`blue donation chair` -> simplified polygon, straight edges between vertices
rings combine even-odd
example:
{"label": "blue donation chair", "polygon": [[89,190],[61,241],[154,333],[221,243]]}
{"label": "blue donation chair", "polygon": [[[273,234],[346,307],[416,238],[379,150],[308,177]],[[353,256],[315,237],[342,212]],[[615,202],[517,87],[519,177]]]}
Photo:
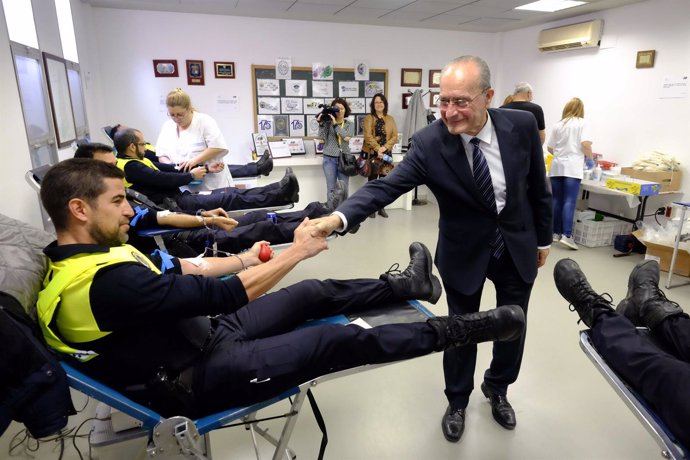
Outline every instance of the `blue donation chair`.
{"label": "blue donation chair", "polygon": [[[689,451],[678,442],[662,421],[654,412],[652,408],[627,384],[612,370],[595,348],[590,336],[590,330],[582,330],[580,334],[580,345],[582,349],[605,379],[652,436],[660,448],[662,457],[668,459],[677,460],[690,459]],[[638,333],[645,335],[649,333],[648,328],[638,328]]]}
{"label": "blue donation chair", "polygon": [[[63,361],[62,365],[65,370],[71,387],[127,415],[136,421],[136,427],[128,430],[137,430],[141,437],[148,436],[147,456],[151,458],[186,459],[211,459],[210,432],[216,429],[242,425],[250,431],[256,457],[260,459],[256,434],[260,436],[275,447],[272,458],[293,460],[297,456],[288,446],[295,425],[305,399],[308,398],[322,434],[319,459],[323,457],[328,440],[326,426],[311,389],[322,382],[386,365],[369,365],[321,376],[290,389],[268,400],[245,407],[233,408],[194,420],[181,416],[165,418],[153,410],[131,400],[115,390],[92,379]],[[372,326],[383,324],[422,321],[435,316],[417,301],[402,301],[398,304],[359,312],[348,317],[341,315],[307,322],[301,328],[325,322],[346,325],[355,320],[362,321]],[[290,407],[283,415],[261,419],[257,417],[258,411],[289,398]],[[282,429],[277,439],[258,423],[276,418],[285,418]],[[132,436],[123,432],[122,440],[130,440]]]}

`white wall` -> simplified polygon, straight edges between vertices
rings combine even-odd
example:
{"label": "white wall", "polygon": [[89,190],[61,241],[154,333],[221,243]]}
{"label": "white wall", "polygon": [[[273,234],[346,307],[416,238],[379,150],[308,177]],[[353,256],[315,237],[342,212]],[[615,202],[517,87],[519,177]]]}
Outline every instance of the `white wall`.
{"label": "white wall", "polygon": [[[658,99],[662,78],[688,75],[690,68],[690,30],[685,23],[690,14],[690,3],[685,0],[651,0],[565,21],[499,34],[486,34],[234,17],[93,8],[77,0],[71,2],[85,90],[88,116],[93,140],[104,140],[99,128],[117,122],[139,127],[154,142],[166,114],[161,98],[176,85],[189,91],[197,108],[216,117],[230,145],[232,163],[247,159],[253,125],[250,68],[252,64],[273,64],[276,56],[291,56],[294,66],[310,66],[314,61],[330,62],[338,67],[349,67],[362,58],[373,68],[388,68],[391,111],[401,126],[405,116],[400,103],[400,67],[423,67],[423,83],[426,87],[428,69],[439,68],[450,59],[463,53],[484,56],[493,70],[497,103],[510,93],[515,82],[527,79],[535,88],[535,101],[544,107],[548,130],[559,118],[563,105],[573,95],[584,99],[587,117],[593,124],[594,150],[625,166],[642,153],[655,148],[674,154],[684,165],[684,192],[690,197],[690,172],[687,168],[690,115],[689,99]],[[35,193],[23,182],[22,174],[31,167],[5,22],[0,23],[0,73],[5,84],[0,86],[0,96],[6,116],[0,127],[0,164],[13,173],[7,173],[2,185],[13,190],[12,200],[1,201],[0,212],[40,226],[40,216]],[[604,19],[604,45],[601,49],[542,54],[535,47],[540,29],[595,18]],[[185,59],[204,59],[206,86],[188,88],[183,67],[179,78],[153,78],[152,59],[177,59],[181,65]],[[40,12],[39,42],[51,53],[60,55],[56,24],[50,23],[55,11]],[[215,80],[211,67],[214,60],[235,61],[237,78],[233,80]],[[239,95],[240,114],[223,116],[216,113],[217,96]],[[656,66],[651,69],[634,69],[637,50],[656,49]],[[53,4],[51,0],[34,0],[36,8]]]}
{"label": "white wall", "polygon": [[[402,129],[405,114],[401,107],[400,69],[404,67],[423,68],[423,84],[427,86],[428,70],[441,67],[445,62],[461,53],[472,53],[493,57],[497,38],[490,34],[465,33],[442,31],[237,17],[136,11],[94,8],[93,38],[98,44],[96,51],[100,70],[89,69],[93,78],[101,83],[104,111],[90,117],[96,128],[117,122],[141,128],[149,141],[155,142],[160,126],[168,118],[164,102],[165,94],[177,86],[190,92],[193,103],[198,110],[211,114],[219,123],[229,144],[232,162],[245,162],[252,146],[250,133],[254,130],[252,98],[251,64],[274,65],[276,56],[290,56],[294,66],[311,66],[313,62],[326,62],[338,67],[352,68],[359,58],[366,60],[371,68],[388,69],[390,111]],[[205,86],[186,86],[185,59],[201,59],[205,66]],[[179,78],[154,78],[152,59],[176,59],[181,66]],[[238,95],[241,109],[237,115],[223,115],[216,113],[217,96]],[[213,78],[213,61],[235,61],[237,78],[233,80]]]}
{"label": "white wall", "polygon": [[[659,99],[660,87],[664,77],[676,78],[690,75],[690,29],[686,21],[690,16],[690,3],[686,0],[649,0],[644,2],[551,24],[509,32],[502,35],[500,66],[492,69],[502,77],[497,84],[497,96],[501,99],[512,91],[513,85],[520,81],[528,81],[534,86],[534,101],[544,108],[548,138],[551,126],[560,119],[563,106],[571,97],[580,97],[585,105],[585,117],[592,123],[593,151],[603,154],[605,158],[626,166],[643,154],[655,148],[673,155],[683,164],[683,190],[687,199],[690,194],[690,170],[688,164],[690,157],[690,102],[687,98],[677,99]],[[536,46],[539,31],[546,28],[583,21],[592,19],[604,19],[602,49],[573,50],[554,53],[540,53]],[[636,51],[656,49],[656,61],[653,68],[635,69]]]}

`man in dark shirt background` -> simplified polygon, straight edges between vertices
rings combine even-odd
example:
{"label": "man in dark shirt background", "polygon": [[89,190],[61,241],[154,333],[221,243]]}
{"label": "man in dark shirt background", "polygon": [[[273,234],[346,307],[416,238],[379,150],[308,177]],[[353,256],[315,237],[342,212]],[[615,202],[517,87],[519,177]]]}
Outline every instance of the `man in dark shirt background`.
{"label": "man in dark shirt background", "polygon": [[532,102],[533,96],[532,86],[526,82],[520,82],[515,87],[513,94],[513,99],[510,103],[502,105],[501,108],[507,108],[527,111],[532,113],[536,119],[542,145],[545,140],[545,122],[542,107]]}

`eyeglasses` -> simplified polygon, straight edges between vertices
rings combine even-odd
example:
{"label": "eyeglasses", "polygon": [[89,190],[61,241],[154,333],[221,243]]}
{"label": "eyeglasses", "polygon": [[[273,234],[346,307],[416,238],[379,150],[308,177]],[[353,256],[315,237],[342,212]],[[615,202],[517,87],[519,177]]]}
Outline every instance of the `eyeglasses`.
{"label": "eyeglasses", "polygon": [[148,144],[146,142],[142,142],[140,143],[135,143],[135,145],[143,147],[144,147]]}
{"label": "eyeglasses", "polygon": [[486,89],[474,97],[470,99],[464,98],[445,98],[441,97],[438,101],[440,107],[447,108],[452,105],[459,109],[467,108],[471,103],[486,92]]}
{"label": "eyeglasses", "polygon": [[182,118],[186,115],[187,111],[185,110],[184,112],[178,113],[168,113],[168,116],[172,118]]}

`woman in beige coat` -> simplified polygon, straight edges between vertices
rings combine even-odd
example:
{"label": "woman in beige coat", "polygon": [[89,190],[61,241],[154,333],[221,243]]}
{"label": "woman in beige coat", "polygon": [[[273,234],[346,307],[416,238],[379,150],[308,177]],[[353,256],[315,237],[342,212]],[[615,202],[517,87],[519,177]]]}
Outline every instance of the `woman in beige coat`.
{"label": "woman in beige coat", "polygon": [[[398,135],[397,126],[393,117],[387,114],[388,110],[388,102],[386,98],[383,94],[379,93],[373,97],[370,105],[371,111],[369,115],[363,119],[363,128],[364,142],[363,151],[367,156],[370,163],[370,172],[367,180],[373,180],[386,175],[393,169],[392,155],[391,153],[393,145],[398,141]],[[378,210],[378,214],[385,218],[389,217],[383,208]],[[372,213],[371,218],[376,216]]]}

